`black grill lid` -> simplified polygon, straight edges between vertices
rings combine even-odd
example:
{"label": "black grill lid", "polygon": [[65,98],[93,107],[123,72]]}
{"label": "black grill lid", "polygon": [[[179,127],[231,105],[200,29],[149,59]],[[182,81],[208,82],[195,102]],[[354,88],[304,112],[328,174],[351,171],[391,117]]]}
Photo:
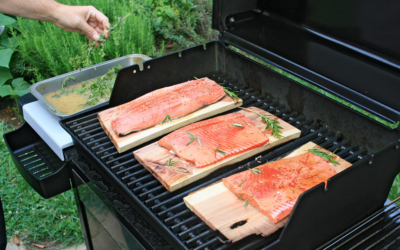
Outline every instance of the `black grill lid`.
{"label": "black grill lid", "polygon": [[397,28],[400,23],[400,17],[398,13],[400,2],[396,1],[362,0],[322,0],[318,1],[294,0],[215,0],[213,10],[213,28],[221,32],[220,38],[223,42],[233,45],[291,73],[371,113],[392,123],[400,122],[400,104],[398,96],[400,92],[400,33]]}

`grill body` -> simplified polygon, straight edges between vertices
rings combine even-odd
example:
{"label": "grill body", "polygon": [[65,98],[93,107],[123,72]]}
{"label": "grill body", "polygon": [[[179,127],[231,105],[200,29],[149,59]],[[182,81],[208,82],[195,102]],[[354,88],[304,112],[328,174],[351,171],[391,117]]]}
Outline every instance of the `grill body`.
{"label": "grill body", "polygon": [[[145,62],[143,72],[136,66],[125,68],[119,72],[108,108],[122,104],[153,90],[188,80],[197,77],[207,76],[219,82],[223,81],[229,86],[238,91],[246,106],[257,106],[275,114],[302,130],[302,137],[279,147],[263,153],[262,163],[279,158],[305,143],[311,140],[332,151],[339,147],[338,154],[355,165],[329,180],[327,190],[322,183],[302,194],[297,203],[286,226],[281,230],[268,237],[264,237],[253,235],[233,244],[227,243],[221,234],[213,231],[195,215],[185,207],[182,198],[191,192],[218,181],[222,178],[246,169],[243,165],[253,167],[260,164],[251,159],[219,170],[200,180],[178,191],[170,193],[135,160],[130,151],[119,155],[99,125],[96,115],[103,108],[61,121],[62,125],[73,138],[79,158],[74,160],[78,169],[88,166],[98,173],[128,205],[148,222],[155,231],[174,249],[217,249],[234,248],[253,249],[257,248],[276,249],[302,248],[308,249],[320,246],[383,206],[394,178],[400,169],[399,130],[390,130],[347,108],[245,57],[234,52],[219,42],[211,42],[205,46],[199,46]],[[129,227],[129,220],[122,215],[122,219]]]}
{"label": "grill body", "polygon": [[[61,126],[74,138],[74,146],[65,152],[71,164],[52,160],[50,149],[28,124],[4,136],[18,169],[27,181],[44,197],[50,197],[69,189],[69,177],[72,181],[88,248],[163,249],[308,249],[316,248],[347,249],[356,246],[360,248],[396,248],[398,244],[398,206],[393,205],[381,211],[396,174],[400,172],[400,130],[391,129],[277,72],[282,69],[305,81],[368,111],[380,118],[393,123],[400,120],[398,96],[400,84],[398,34],[387,29],[388,25],[398,26],[397,2],[385,5],[376,0],[360,1],[354,0],[338,1],[248,0],[215,0],[213,6],[213,28],[220,31],[220,40],[144,62],[143,72],[137,65],[119,70],[109,105],[61,120]],[[202,76],[207,76],[237,91],[245,106],[256,106],[274,114],[300,129],[302,133],[300,138],[262,153],[261,160],[248,159],[221,169],[171,194],[145,169],[133,157],[132,151],[119,154],[100,126],[96,116],[102,110],[122,104],[154,90]],[[337,154],[354,165],[330,179],[326,189],[323,183],[301,194],[285,227],[268,237],[252,235],[234,243],[228,242],[221,233],[215,232],[185,206],[182,198],[190,193],[233,174],[282,157],[308,141],[312,141],[331,151],[338,149]],[[266,67],[232,50],[230,44],[275,67]],[[331,8],[336,6],[336,13],[331,15]],[[382,35],[389,35],[390,39],[381,39]]]}

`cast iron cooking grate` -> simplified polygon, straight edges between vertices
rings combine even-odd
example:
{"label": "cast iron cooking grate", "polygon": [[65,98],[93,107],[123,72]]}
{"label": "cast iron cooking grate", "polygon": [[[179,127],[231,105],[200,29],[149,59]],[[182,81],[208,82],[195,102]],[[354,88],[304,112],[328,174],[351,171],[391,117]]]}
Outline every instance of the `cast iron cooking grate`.
{"label": "cast iron cooking grate", "polygon": [[254,167],[279,158],[289,153],[298,147],[310,141],[314,142],[330,151],[338,149],[336,153],[345,160],[354,164],[366,155],[367,151],[342,138],[341,134],[329,131],[322,123],[318,123],[296,112],[292,111],[284,105],[237,80],[219,71],[206,76],[234,90],[243,101],[243,107],[255,106],[273,114],[301,130],[301,137],[264,153],[257,160],[248,159],[246,165],[238,168],[243,162],[229,166],[189,186],[170,194],[134,157],[131,150],[124,153],[118,153],[116,149],[102,128],[97,118],[97,113],[87,115],[65,123],[68,130],[93,153],[102,164],[102,168],[108,169],[113,173],[111,177],[117,180],[125,189],[129,191],[128,195],[146,210],[150,212],[155,224],[161,223],[166,229],[168,234],[174,235],[173,239],[179,239],[178,244],[188,249],[226,249],[232,246],[251,249],[263,245],[279,237],[280,230],[268,238],[254,235],[236,243],[228,243],[223,235],[214,231],[184,205],[183,198],[190,193],[214,182],[224,177],[231,175],[249,167]]}

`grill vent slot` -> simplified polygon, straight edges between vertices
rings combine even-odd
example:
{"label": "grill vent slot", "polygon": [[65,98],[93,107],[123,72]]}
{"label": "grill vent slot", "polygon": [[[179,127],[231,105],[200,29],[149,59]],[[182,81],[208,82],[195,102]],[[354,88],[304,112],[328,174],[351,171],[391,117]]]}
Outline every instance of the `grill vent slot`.
{"label": "grill vent slot", "polygon": [[19,152],[18,151],[17,159],[23,168],[27,171],[33,176],[37,179],[40,180],[53,173],[54,173],[54,169],[50,166],[46,162],[42,156],[38,153],[34,147],[30,147],[28,148],[23,150]]}
{"label": "grill vent slot", "polygon": [[[225,168],[212,174],[212,178],[207,177],[200,181],[171,194],[133,157],[132,150],[119,154],[116,149],[98,122],[97,112],[71,121],[67,121],[66,125],[87,147],[103,164],[103,167],[108,169],[112,172],[115,179],[130,190],[129,195],[141,201],[145,209],[149,210],[157,222],[162,224],[168,229],[169,233],[174,235],[181,241],[177,243],[188,249],[228,249],[242,243],[228,243],[221,233],[215,232],[185,206],[183,199],[189,193],[211,184],[217,180],[248,168],[238,168],[240,163]],[[332,152],[338,147],[337,154],[347,161],[353,164],[360,160],[366,155],[367,151],[343,139],[341,134],[331,132],[321,124],[296,112],[292,112],[288,107],[237,80],[225,75],[220,72],[208,74],[209,78],[218,82],[222,82],[233,91],[237,91],[238,96],[243,100],[243,107],[255,106],[273,114],[301,130],[301,137],[294,141],[279,146],[263,154],[261,158],[247,160],[246,167],[254,167],[284,156],[307,142],[312,141]],[[259,246],[279,237],[280,231],[265,239],[260,236],[248,236],[257,237],[255,241]]]}

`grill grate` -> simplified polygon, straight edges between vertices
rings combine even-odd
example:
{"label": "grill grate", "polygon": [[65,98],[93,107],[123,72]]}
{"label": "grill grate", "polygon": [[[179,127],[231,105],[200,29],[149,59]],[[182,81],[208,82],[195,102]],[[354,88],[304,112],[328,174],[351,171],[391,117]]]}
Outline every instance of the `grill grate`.
{"label": "grill grate", "polygon": [[[152,214],[153,218],[164,224],[168,229],[168,233],[173,235],[180,240],[179,244],[189,249],[225,249],[241,243],[225,243],[226,239],[220,232],[215,232],[185,206],[183,198],[191,192],[209,184],[209,179],[217,176],[218,179],[241,171],[244,167],[237,168],[241,163],[226,168],[203,179],[200,184],[193,184],[171,194],[145,169],[136,161],[131,151],[119,154],[97,120],[97,112],[65,123],[66,127],[89,148],[102,163],[104,168],[108,168],[113,174],[113,178],[129,189],[129,196],[137,197]],[[211,73],[207,76],[217,82],[222,82],[233,90],[238,91],[238,95],[243,101],[243,107],[256,106],[273,114],[300,129],[302,133],[300,139],[281,145],[258,158],[247,163],[246,167],[254,167],[279,158],[290,152],[308,141],[312,141],[331,151],[338,149],[336,153],[345,160],[353,164],[360,160],[367,154],[366,150],[354,145],[350,142],[342,139],[341,134],[330,132],[320,124],[302,115],[292,111],[277,101],[220,72]],[[280,230],[268,239],[257,236],[259,240],[253,240],[260,245],[266,243],[273,237],[279,237]]]}
{"label": "grill grate", "polygon": [[341,238],[325,248],[324,249],[340,250],[345,249],[373,249],[392,250],[400,248],[400,237],[398,236],[400,231],[400,207],[396,203],[392,204],[388,204],[385,208],[366,219],[352,230],[348,232]]}

